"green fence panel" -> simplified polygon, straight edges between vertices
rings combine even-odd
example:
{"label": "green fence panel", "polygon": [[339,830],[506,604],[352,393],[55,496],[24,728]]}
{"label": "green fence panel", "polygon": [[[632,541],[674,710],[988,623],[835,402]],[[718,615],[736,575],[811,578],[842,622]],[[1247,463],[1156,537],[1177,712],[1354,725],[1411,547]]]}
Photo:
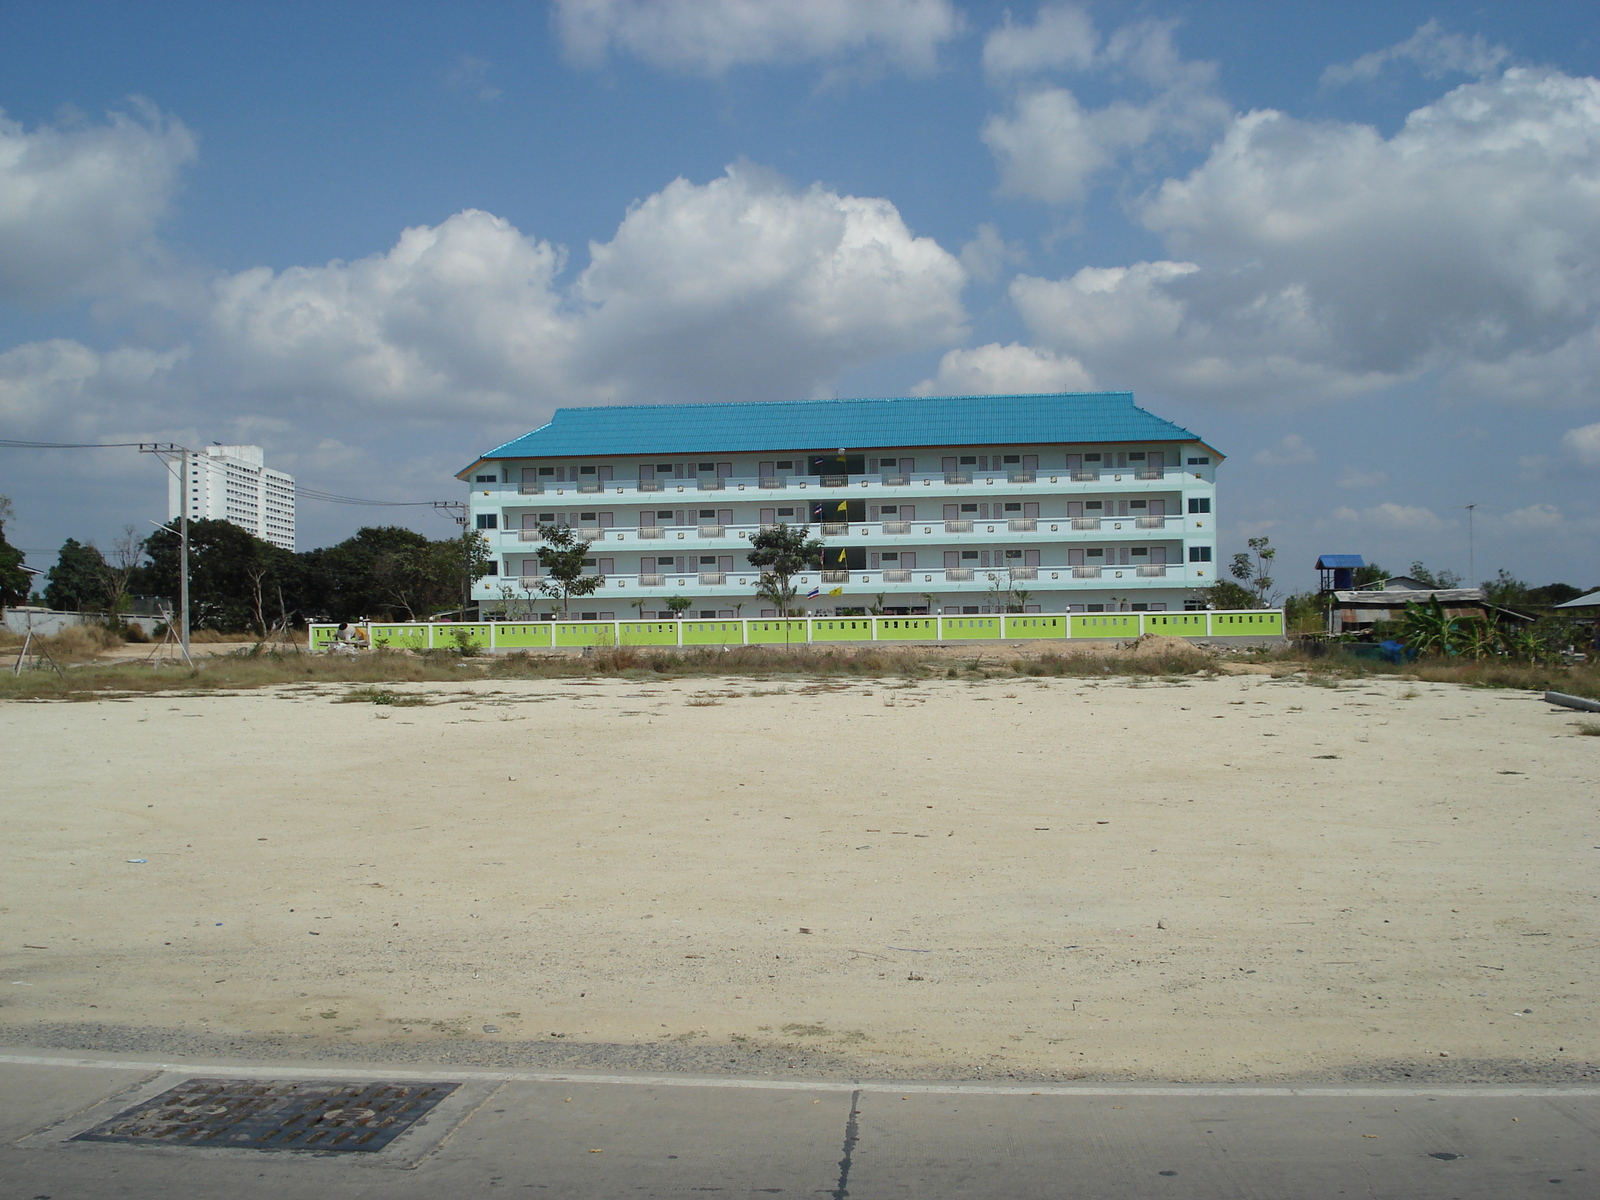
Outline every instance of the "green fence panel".
{"label": "green fence panel", "polygon": [[1139,613],[1106,613],[1102,614],[1073,614],[1070,619],[1071,636],[1075,638],[1136,638],[1140,632]]}
{"label": "green fence panel", "polygon": [[737,620],[691,620],[682,622],[683,646],[730,645],[744,645],[742,621]]}
{"label": "green fence panel", "polygon": [[558,648],[582,648],[615,645],[615,626],[610,622],[563,622],[550,622],[553,628],[554,646]]}
{"label": "green fence panel", "polygon": [[937,619],[932,617],[921,618],[880,617],[876,619],[877,631],[877,639],[881,641],[937,641]]}
{"label": "green fence panel", "polygon": [[367,629],[371,643],[374,647],[386,647],[396,649],[425,649],[428,645],[428,626],[402,623],[374,624]]}
{"label": "green fence panel", "polygon": [[813,618],[811,622],[812,628],[812,639],[814,643],[838,643],[868,641],[873,640],[872,618]]}
{"label": "green fence panel", "polygon": [[1278,611],[1265,610],[1252,612],[1212,613],[1212,634],[1217,637],[1240,636],[1258,637],[1263,636],[1282,636],[1283,630],[1282,613]]}
{"label": "green fence panel", "polygon": [[943,637],[945,641],[962,640],[998,640],[1002,637],[1001,618],[997,616],[988,617],[947,617],[943,619]]}
{"label": "green fence panel", "polygon": [[530,622],[514,624],[497,624],[495,628],[495,649],[551,648],[554,622]]}
{"label": "green fence panel", "polygon": [[1166,636],[1205,636],[1207,631],[1207,614],[1203,612],[1174,612],[1170,613],[1145,613],[1144,623],[1146,632],[1160,634]]}
{"label": "green fence panel", "polygon": [[325,650],[329,648],[335,639],[336,627],[324,625],[308,625],[308,646],[311,651]]}
{"label": "green fence panel", "polygon": [[1063,616],[1008,616],[1004,617],[1004,636],[1009,639],[1027,639],[1031,638],[1062,639],[1068,637],[1067,619]]}
{"label": "green fence panel", "polygon": [[675,623],[667,622],[623,622],[618,624],[619,636],[619,644],[631,646],[666,646],[675,647],[677,643],[677,632]]}
{"label": "green fence panel", "polygon": [[803,619],[751,619],[748,626],[750,644],[801,646],[807,644],[807,622]]}

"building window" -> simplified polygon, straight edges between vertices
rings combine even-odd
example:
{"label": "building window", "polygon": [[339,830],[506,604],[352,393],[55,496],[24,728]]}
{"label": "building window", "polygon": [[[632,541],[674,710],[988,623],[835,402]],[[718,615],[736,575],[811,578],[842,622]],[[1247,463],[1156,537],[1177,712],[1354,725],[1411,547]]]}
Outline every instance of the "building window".
{"label": "building window", "polygon": [[487,568],[485,574],[489,576],[499,576],[499,563],[494,560],[490,560],[486,565]]}
{"label": "building window", "polygon": [[1200,497],[1198,498],[1190,498],[1188,501],[1188,512],[1191,514],[1202,514],[1209,513],[1211,509],[1210,497]]}
{"label": "building window", "polygon": [[492,530],[498,528],[498,515],[494,513],[481,513],[476,515],[476,528],[480,530]]}
{"label": "building window", "polygon": [[1212,548],[1208,546],[1190,546],[1188,560],[1192,563],[1208,563],[1212,561]]}
{"label": "building window", "polygon": [[1200,457],[1188,457],[1187,464],[1191,466],[1201,466],[1210,465],[1211,460],[1207,455]]}
{"label": "building window", "polygon": [[497,476],[493,475],[478,475],[474,478],[476,483],[494,483],[499,481]]}

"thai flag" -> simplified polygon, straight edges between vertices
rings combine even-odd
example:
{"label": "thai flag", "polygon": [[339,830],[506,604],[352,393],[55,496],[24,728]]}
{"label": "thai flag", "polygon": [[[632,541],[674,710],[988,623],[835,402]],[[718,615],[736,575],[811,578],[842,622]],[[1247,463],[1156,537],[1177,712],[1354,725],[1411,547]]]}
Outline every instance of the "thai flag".
{"label": "thai flag", "polygon": [[807,599],[820,597],[820,587],[813,587],[806,595]]}

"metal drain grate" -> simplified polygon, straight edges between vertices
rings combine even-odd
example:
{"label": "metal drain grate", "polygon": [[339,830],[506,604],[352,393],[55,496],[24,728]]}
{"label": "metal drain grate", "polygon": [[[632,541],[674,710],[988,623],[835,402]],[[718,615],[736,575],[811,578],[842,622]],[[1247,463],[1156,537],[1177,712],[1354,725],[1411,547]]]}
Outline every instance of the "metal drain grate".
{"label": "metal drain grate", "polygon": [[69,1140],[161,1145],[352,1152],[379,1151],[461,1086],[455,1083],[334,1083],[193,1078],[78,1135]]}

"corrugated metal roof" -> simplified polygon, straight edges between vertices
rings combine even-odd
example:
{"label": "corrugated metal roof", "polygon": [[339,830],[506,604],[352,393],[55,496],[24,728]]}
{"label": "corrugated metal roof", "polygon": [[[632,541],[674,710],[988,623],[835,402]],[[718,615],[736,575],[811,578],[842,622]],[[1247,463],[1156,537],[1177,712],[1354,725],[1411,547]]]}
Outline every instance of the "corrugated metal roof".
{"label": "corrugated metal roof", "polygon": [[485,459],[545,457],[803,451],[844,447],[855,450],[879,447],[1198,440],[1194,433],[1137,407],[1128,392],[929,397],[565,408],[557,410],[548,424],[484,454]]}
{"label": "corrugated metal roof", "polygon": [[1583,608],[1600,606],[1600,591],[1595,591],[1555,606],[1557,608]]}
{"label": "corrugated metal roof", "polygon": [[1481,589],[1431,589],[1427,590],[1339,590],[1332,593],[1339,603],[1361,606],[1374,606],[1392,608],[1402,608],[1408,603],[1424,605],[1436,598],[1441,604],[1484,601],[1485,595]]}
{"label": "corrugated metal roof", "polygon": [[1360,568],[1365,565],[1362,556],[1351,554],[1326,554],[1319,556],[1315,569],[1349,569]]}

